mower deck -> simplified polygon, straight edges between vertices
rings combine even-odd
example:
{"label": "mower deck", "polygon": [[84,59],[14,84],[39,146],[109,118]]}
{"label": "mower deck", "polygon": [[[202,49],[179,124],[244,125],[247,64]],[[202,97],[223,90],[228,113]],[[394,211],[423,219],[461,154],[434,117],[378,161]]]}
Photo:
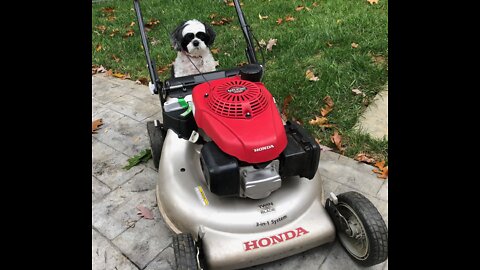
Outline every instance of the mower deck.
{"label": "mower deck", "polygon": [[167,130],[159,166],[159,176],[157,184],[157,199],[160,211],[168,226],[176,233],[190,233],[195,237],[201,236],[204,253],[209,269],[238,269],[272,261],[292,255],[335,240],[335,227],[322,203],[323,199],[322,182],[318,172],[312,180],[292,176],[282,182],[282,188],[275,191],[267,198],[258,200],[230,197],[220,197],[210,192],[205,182],[200,163],[200,154],[201,146],[180,138],[171,130]]}

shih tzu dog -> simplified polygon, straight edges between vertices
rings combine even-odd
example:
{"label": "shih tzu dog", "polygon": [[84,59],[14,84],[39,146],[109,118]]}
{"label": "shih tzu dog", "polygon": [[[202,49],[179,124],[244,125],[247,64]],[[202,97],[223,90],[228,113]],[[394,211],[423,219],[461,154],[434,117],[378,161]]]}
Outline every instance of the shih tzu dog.
{"label": "shih tzu dog", "polygon": [[213,43],[216,35],[211,26],[205,24],[199,21],[194,19],[182,23],[172,32],[171,39],[174,49],[178,51],[173,67],[174,77],[180,77],[199,73],[198,69],[201,73],[215,71],[215,61],[211,53],[209,48]]}

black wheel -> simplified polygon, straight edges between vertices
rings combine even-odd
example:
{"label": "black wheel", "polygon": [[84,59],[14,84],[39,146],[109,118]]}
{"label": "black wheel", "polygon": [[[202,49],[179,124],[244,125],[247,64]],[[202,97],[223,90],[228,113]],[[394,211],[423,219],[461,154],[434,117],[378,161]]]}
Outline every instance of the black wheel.
{"label": "black wheel", "polygon": [[147,124],[147,129],[149,137],[152,156],[155,168],[158,169],[164,140],[166,133],[164,129],[162,124],[157,120],[157,126],[155,126],[155,122],[153,121],[148,121]]}
{"label": "black wheel", "polygon": [[197,259],[197,248],[191,234],[183,233],[173,236],[173,243],[174,253],[176,264],[177,270],[195,270],[199,269]]}
{"label": "black wheel", "polygon": [[388,253],[388,230],[382,217],[373,204],[365,197],[357,192],[347,192],[338,195],[338,204],[335,206],[338,211],[336,218],[337,233],[339,241],[351,257],[360,264],[364,266],[372,266],[383,262],[387,259]]}

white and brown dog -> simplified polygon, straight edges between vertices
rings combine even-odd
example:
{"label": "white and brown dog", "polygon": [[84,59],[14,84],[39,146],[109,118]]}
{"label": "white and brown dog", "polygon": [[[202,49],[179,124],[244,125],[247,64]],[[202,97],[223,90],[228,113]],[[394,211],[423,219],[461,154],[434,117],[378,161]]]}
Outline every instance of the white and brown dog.
{"label": "white and brown dog", "polygon": [[209,48],[213,43],[216,35],[211,26],[205,24],[195,19],[193,20],[185,21],[174,30],[171,35],[171,40],[175,50],[177,50],[177,56],[173,66],[174,72],[174,77],[181,77],[199,73],[198,69],[201,73],[215,71],[215,61],[211,53]]}

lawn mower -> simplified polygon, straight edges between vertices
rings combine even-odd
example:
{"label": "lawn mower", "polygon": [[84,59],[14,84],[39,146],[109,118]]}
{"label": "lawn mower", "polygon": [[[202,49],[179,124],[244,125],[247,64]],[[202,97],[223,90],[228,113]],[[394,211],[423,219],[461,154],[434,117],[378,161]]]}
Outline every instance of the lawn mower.
{"label": "lawn mower", "polygon": [[139,1],[133,0],[150,77],[150,90],[159,96],[162,107],[163,122],[156,120],[147,122],[147,127],[154,164],[158,171],[156,191],[159,210],[165,222],[175,234],[173,238],[173,245],[177,269],[239,269],[273,261],[334,241],[337,235],[339,240],[350,256],[359,264],[369,267],[387,260],[388,232],[385,223],[374,205],[362,195],[356,192],[348,192],[337,195],[331,192],[325,200],[322,182],[318,169],[321,149],[316,141],[302,126],[290,121],[283,121],[273,97],[262,82],[264,67],[257,60],[251,31],[246,21],[238,0],[233,1],[246,44],[245,54],[249,64],[239,67],[181,77],[174,77],[160,82],[150,53]]}

